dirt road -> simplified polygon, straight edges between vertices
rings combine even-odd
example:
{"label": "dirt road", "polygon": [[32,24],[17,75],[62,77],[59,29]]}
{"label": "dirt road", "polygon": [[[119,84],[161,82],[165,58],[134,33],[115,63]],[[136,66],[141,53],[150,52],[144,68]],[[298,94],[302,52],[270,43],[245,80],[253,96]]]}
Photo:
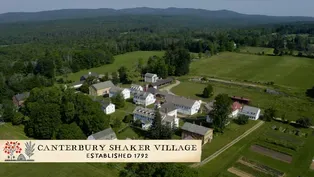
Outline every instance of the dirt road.
{"label": "dirt road", "polygon": [[159,90],[161,91],[165,91],[169,94],[175,95],[175,94],[171,92],[171,89],[174,87],[178,86],[180,83],[180,81],[176,80],[175,83],[164,87]]}
{"label": "dirt road", "polygon": [[227,80],[212,78],[207,78],[208,81],[220,82],[221,83],[232,84],[242,86],[247,86],[251,87],[260,88],[264,89],[267,88],[266,86],[254,84],[244,82],[240,82],[231,80]]}

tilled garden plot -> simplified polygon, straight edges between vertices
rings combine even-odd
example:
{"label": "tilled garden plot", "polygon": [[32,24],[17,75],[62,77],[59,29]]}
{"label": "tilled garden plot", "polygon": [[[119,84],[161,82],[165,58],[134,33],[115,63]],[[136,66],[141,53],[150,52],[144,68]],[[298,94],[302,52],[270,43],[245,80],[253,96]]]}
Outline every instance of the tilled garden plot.
{"label": "tilled garden plot", "polygon": [[252,151],[268,156],[278,160],[280,160],[284,162],[291,163],[292,161],[292,156],[288,155],[272,150],[265,148],[261,146],[256,145],[252,145],[251,148]]}
{"label": "tilled garden plot", "polygon": [[238,169],[233,167],[232,167],[228,169],[229,172],[234,174],[240,177],[256,177],[252,175]]}
{"label": "tilled garden plot", "polygon": [[304,141],[298,137],[296,137],[293,135],[275,132],[267,132],[266,134],[265,132],[265,137],[270,137],[281,140],[284,140],[290,143],[301,146],[304,144]]}
{"label": "tilled garden plot", "polygon": [[267,166],[253,161],[245,158],[243,157],[241,157],[238,161],[238,163],[240,163],[247,166],[252,168],[260,172],[262,172],[269,175],[277,177],[282,177],[286,174],[282,172]]}

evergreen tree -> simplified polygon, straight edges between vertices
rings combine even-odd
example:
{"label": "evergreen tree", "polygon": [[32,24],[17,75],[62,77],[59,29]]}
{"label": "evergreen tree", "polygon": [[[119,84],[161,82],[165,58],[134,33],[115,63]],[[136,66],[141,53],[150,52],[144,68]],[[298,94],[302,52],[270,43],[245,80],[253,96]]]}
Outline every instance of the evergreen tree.
{"label": "evergreen tree", "polygon": [[123,66],[118,69],[118,70],[120,81],[121,83],[126,84],[128,83],[127,76],[128,69],[125,67]]}
{"label": "evergreen tree", "polygon": [[155,112],[155,116],[151,128],[150,126],[149,135],[150,139],[171,139],[173,132],[171,128],[166,125],[162,124],[161,114],[160,113],[158,109],[156,109]]}
{"label": "evergreen tree", "polygon": [[150,130],[150,138],[153,139],[160,139],[160,138],[162,134],[161,135],[162,128],[161,115],[158,109],[156,109],[155,112],[155,116],[152,124]]}

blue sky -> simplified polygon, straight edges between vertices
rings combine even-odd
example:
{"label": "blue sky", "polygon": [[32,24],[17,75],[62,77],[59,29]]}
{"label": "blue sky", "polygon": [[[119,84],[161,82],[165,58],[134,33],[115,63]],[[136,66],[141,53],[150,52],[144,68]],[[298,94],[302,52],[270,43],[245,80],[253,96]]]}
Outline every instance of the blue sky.
{"label": "blue sky", "polygon": [[199,8],[211,10],[219,10],[224,9],[231,10],[242,13],[251,14],[276,15],[279,16],[314,16],[314,0],[0,0],[0,13],[11,12],[29,12],[60,9],[95,8],[112,8],[116,9],[138,7],[146,7],[165,8],[169,7],[190,8]]}

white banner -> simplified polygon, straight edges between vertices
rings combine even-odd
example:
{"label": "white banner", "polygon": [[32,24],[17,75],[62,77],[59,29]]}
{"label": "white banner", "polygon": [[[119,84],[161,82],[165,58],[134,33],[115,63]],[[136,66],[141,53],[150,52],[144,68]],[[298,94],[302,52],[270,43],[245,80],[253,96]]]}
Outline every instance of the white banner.
{"label": "white banner", "polygon": [[202,144],[201,140],[0,140],[0,146],[1,150],[0,155],[0,163],[10,163],[14,162],[23,163],[54,162],[75,162],[152,162],[201,162],[201,152]]}

